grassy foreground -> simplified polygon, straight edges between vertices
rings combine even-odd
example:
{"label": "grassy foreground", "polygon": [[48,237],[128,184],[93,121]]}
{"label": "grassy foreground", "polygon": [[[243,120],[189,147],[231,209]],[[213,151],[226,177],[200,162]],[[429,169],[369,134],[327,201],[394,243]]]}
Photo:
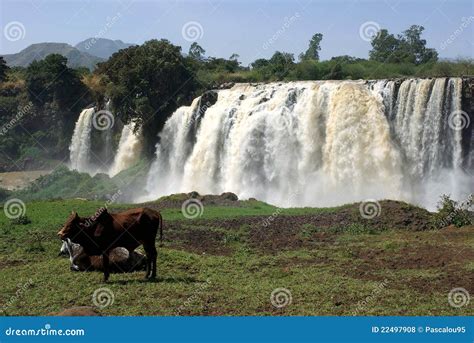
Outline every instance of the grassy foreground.
{"label": "grassy foreground", "polygon": [[[197,219],[187,219],[181,214],[180,199],[171,197],[162,202],[148,204],[161,210],[165,221],[165,242],[158,255],[158,281],[148,282],[143,280],[144,272],[112,275],[110,283],[104,284],[100,272],[70,272],[68,259],[57,256],[60,244],[56,233],[71,211],[76,209],[81,216],[91,215],[104,203],[99,201],[69,200],[38,201],[26,203],[26,214],[32,223],[22,225],[13,223],[0,211],[0,309],[4,309],[3,315],[45,315],[76,306],[93,306],[92,295],[98,288],[106,287],[113,292],[114,303],[97,310],[103,315],[474,315],[473,302],[458,308],[451,306],[448,301],[448,292],[459,286],[474,294],[474,227],[416,231],[427,213],[403,203],[381,202],[381,215],[373,219],[359,218],[358,205],[324,209],[281,209],[256,201],[215,204],[204,201],[204,212]],[[403,213],[405,219],[412,218],[410,229],[397,229],[397,213]],[[128,208],[132,205],[110,205],[112,211]]]}

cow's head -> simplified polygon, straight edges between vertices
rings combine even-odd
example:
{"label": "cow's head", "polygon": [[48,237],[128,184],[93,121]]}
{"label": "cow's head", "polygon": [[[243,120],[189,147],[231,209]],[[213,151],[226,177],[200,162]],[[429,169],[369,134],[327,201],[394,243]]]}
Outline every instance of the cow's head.
{"label": "cow's head", "polygon": [[77,212],[73,211],[61,229],[58,233],[59,238],[64,241],[69,238],[72,238],[78,235],[83,228],[81,226],[81,219],[77,213]]}

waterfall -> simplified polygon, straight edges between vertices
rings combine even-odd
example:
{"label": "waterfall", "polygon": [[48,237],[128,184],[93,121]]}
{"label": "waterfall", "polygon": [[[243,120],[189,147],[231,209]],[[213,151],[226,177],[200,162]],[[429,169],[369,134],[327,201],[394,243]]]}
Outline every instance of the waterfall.
{"label": "waterfall", "polygon": [[[106,161],[110,161],[110,157],[112,153],[112,136],[113,130],[111,129],[106,129],[108,130],[104,130],[105,140],[104,145],[105,143],[104,152],[103,150],[105,162]],[[112,101],[108,100],[105,106],[105,110],[107,113],[111,113],[111,102]]]}
{"label": "waterfall", "polygon": [[368,199],[399,199],[433,208],[442,192],[461,197],[474,191],[474,182],[465,169],[469,162],[462,160],[468,155],[463,151],[462,130],[454,130],[448,123],[449,114],[461,110],[461,97],[462,81],[459,77],[434,79],[422,79],[366,81],[305,81],[249,85],[237,84],[231,89],[218,91],[218,101],[213,105],[202,110],[199,97],[189,106],[179,108],[167,121],[156,147],[156,157],[149,171],[145,196],[137,200],[153,199],[170,193],[196,191],[206,193],[234,192],[242,198],[254,197],[280,206],[329,206]]}
{"label": "waterfall", "polygon": [[112,165],[108,172],[109,176],[113,176],[117,174],[121,171],[126,169],[132,166],[139,160],[142,147],[142,143],[140,133],[133,133],[134,123],[129,123],[123,127],[119,143],[115,157]]}
{"label": "waterfall", "polygon": [[94,108],[89,108],[82,111],[76,123],[69,150],[70,150],[70,162],[71,168],[80,171],[89,171],[90,165],[91,141],[92,117],[94,113]]}

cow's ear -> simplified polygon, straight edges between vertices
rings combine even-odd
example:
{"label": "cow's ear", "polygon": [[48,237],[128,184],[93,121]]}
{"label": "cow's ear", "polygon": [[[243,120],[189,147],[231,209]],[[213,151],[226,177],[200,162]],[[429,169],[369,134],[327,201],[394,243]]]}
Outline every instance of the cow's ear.
{"label": "cow's ear", "polygon": [[94,236],[97,237],[101,237],[103,233],[104,229],[104,226],[102,225],[97,225],[95,230],[94,232]]}

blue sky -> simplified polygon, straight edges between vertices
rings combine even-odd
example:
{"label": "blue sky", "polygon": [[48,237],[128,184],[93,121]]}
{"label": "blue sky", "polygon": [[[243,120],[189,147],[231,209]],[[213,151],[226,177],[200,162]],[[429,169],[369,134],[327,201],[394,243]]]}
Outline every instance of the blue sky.
{"label": "blue sky", "polygon": [[[192,33],[197,33],[197,42],[206,49],[208,56],[228,57],[234,52],[240,54],[240,59],[245,65],[257,58],[271,56],[275,50],[291,52],[296,56],[307,48],[308,41],[315,32],[323,32],[321,59],[344,54],[360,57],[367,57],[370,46],[369,42],[361,38],[360,29],[368,26],[368,31],[374,27],[386,28],[393,33],[398,33],[414,24],[422,25],[426,28],[424,36],[429,46],[437,49],[441,57],[448,58],[463,57],[474,57],[474,0],[443,0],[405,1],[397,0],[363,1],[344,0],[326,1],[303,0],[293,1],[235,1],[224,0],[176,1],[88,0],[75,1],[27,0],[0,0],[1,22],[2,33],[1,37],[0,54],[15,53],[33,43],[46,42],[65,42],[73,45],[82,40],[94,36],[101,36],[133,43],[140,43],[153,38],[165,38],[187,51],[191,43]],[[16,40],[6,39],[6,30],[13,21],[23,24],[21,38]],[[190,27],[189,35],[183,32],[183,27]]]}

